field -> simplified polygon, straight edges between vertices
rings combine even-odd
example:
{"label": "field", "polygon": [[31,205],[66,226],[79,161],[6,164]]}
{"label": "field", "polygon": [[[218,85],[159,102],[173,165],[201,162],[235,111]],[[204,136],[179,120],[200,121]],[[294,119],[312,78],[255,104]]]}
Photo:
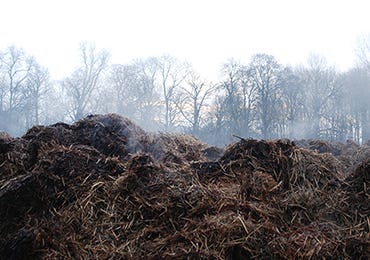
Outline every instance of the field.
{"label": "field", "polygon": [[370,172],[370,143],[359,145],[352,142],[338,143],[315,140],[264,140],[242,139],[224,149],[208,146],[190,135],[146,132],[129,120],[114,114],[89,116],[71,125],[60,123],[54,125],[32,127],[22,138],[14,138],[3,132],[0,137],[0,258],[7,259],[53,258],[98,259],[156,259],[160,258],[177,259],[246,259],[250,258],[267,259],[317,258],[336,259],[370,259],[370,210],[369,206]]}

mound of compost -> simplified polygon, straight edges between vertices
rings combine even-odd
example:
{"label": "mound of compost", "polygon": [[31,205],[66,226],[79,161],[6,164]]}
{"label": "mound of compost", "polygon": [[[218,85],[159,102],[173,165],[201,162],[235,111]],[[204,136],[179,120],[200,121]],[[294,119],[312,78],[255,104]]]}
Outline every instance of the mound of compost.
{"label": "mound of compost", "polygon": [[300,140],[296,141],[296,144],[301,147],[307,149],[320,153],[320,154],[329,153],[341,162],[344,167],[345,172],[349,174],[355,170],[357,166],[370,157],[370,140],[362,145],[360,145],[355,142],[351,140],[347,140],[345,143],[337,142],[331,142],[323,140],[310,139],[306,140]]}
{"label": "mound of compost", "polygon": [[370,238],[369,234],[370,216],[369,208],[370,166],[369,157],[365,158],[366,145],[346,144],[349,148],[331,149],[338,144],[327,145],[324,151],[299,145],[289,140],[261,140],[243,139],[223,149],[210,146],[187,134],[147,133],[131,121],[115,114],[89,116],[71,125],[63,123],[47,126],[32,127],[22,138],[15,138],[0,132],[0,259],[53,259],[57,258],[80,259],[156,259],[160,258],[181,259],[225,259],[274,258],[283,259],[302,258],[369,259]]}

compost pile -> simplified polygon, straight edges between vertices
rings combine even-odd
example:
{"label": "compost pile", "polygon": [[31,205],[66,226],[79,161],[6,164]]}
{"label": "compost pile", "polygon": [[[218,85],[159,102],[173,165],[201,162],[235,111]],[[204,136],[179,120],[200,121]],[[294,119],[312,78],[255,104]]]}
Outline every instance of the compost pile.
{"label": "compost pile", "polygon": [[147,133],[127,119],[114,114],[89,116],[71,125],[60,123],[54,125],[33,127],[21,138],[13,138],[3,132],[0,137],[0,258],[9,259],[49,258],[104,259],[116,258],[127,259],[160,258],[193,259],[304,258],[369,259],[370,240],[369,227],[370,147],[366,145],[344,144],[333,153],[328,149],[319,151],[316,146],[301,148],[310,141],[301,141],[299,146],[288,140],[263,141],[241,139],[224,150],[206,145],[192,136],[179,134]]}

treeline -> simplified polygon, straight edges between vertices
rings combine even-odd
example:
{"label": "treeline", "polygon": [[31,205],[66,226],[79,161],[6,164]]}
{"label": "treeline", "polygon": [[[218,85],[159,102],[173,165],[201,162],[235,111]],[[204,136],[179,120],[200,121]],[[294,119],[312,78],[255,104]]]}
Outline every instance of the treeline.
{"label": "treeline", "polygon": [[41,66],[36,60],[21,49],[12,46],[0,52],[0,130],[8,132],[13,135],[21,135],[31,126],[41,124],[51,124],[59,121],[72,122],[89,114],[114,112],[129,117],[147,130],[160,131],[183,131],[197,136],[210,144],[223,145],[232,141],[234,136],[246,138],[316,138],[340,141],[351,139],[357,142],[363,142],[370,139],[370,50],[365,44],[359,53],[358,66],[345,72],[340,72],[326,63],[324,57],[311,55],[306,64],[294,67],[285,66],[269,54],[255,54],[246,65],[231,59],[221,68],[220,82],[210,82],[198,75],[189,64],[167,55],[135,60],[127,64],[110,64],[110,55],[107,51],[97,49],[92,45],[85,43],[80,47],[80,65],[65,79],[58,81],[50,79],[48,69]]}

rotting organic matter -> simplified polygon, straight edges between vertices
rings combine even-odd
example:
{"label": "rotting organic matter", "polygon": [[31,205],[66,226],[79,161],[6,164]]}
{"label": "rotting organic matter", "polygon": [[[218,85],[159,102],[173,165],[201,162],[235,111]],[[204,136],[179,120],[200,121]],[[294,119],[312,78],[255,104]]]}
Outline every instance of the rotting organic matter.
{"label": "rotting organic matter", "polygon": [[181,134],[148,133],[127,119],[114,114],[89,116],[71,125],[60,123],[49,126],[38,126],[31,129],[21,138],[13,138],[6,134],[0,134],[0,259],[57,258],[108,259],[114,258],[129,259],[155,258],[208,259],[282,258],[369,259],[370,236],[369,231],[369,146],[353,144],[332,144],[322,141],[308,141],[270,140],[242,140],[227,147],[225,151],[207,145],[193,137]]}

